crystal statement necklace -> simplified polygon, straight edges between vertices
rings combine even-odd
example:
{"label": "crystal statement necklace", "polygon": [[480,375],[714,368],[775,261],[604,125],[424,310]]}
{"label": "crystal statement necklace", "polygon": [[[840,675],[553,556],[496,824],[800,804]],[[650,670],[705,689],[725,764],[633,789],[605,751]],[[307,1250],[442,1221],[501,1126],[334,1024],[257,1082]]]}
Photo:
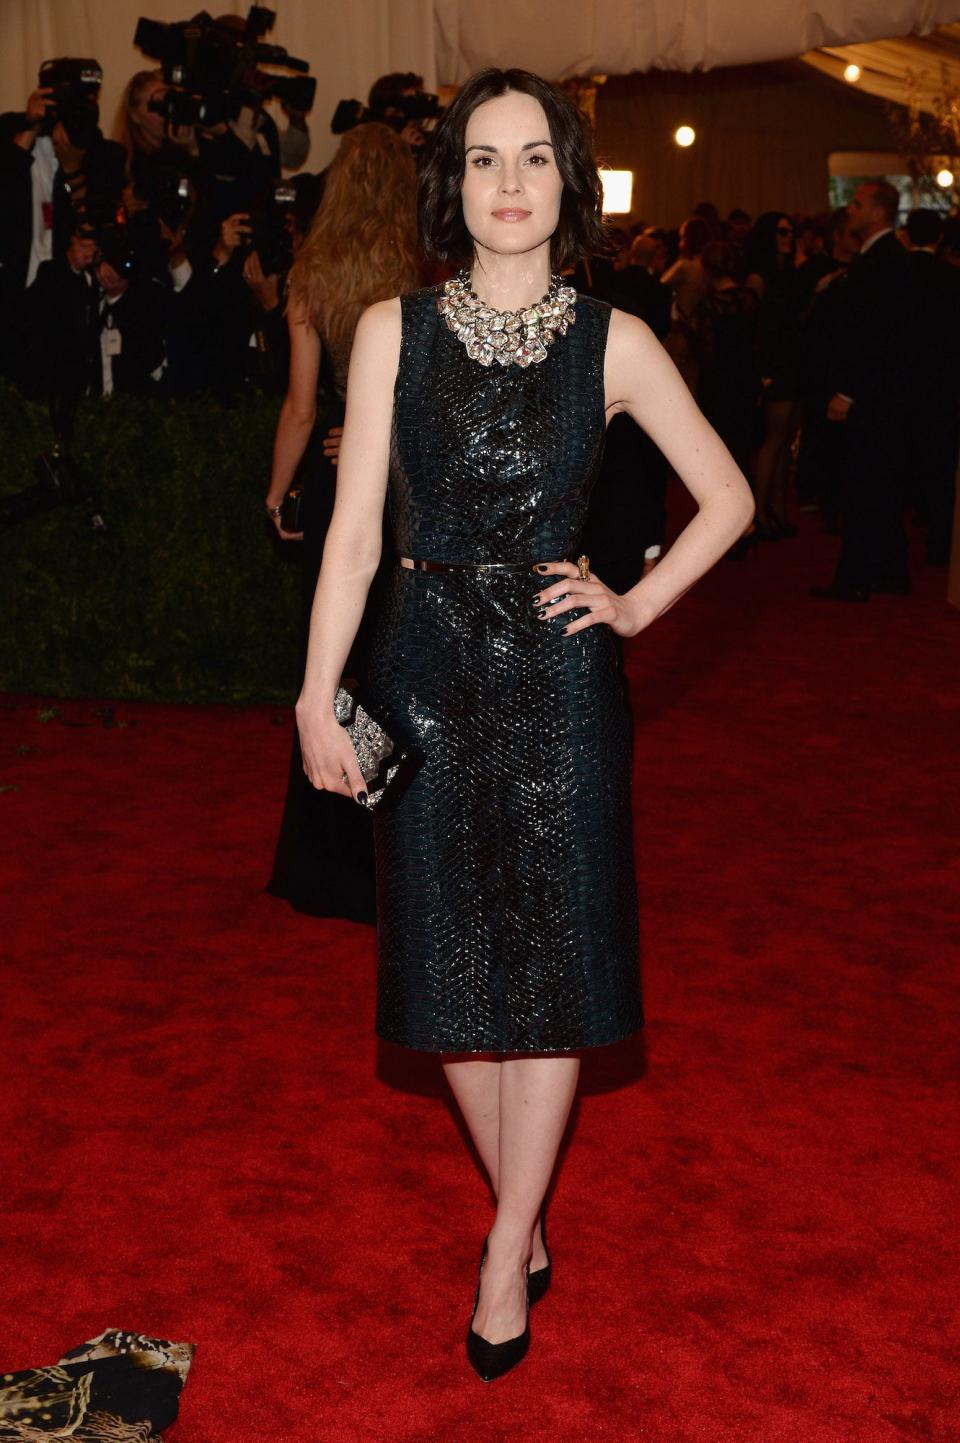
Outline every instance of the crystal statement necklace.
{"label": "crystal statement necklace", "polygon": [[577,292],[554,275],[547,294],[533,306],[517,311],[498,311],[482,302],[470,287],[468,270],[464,269],[444,284],[444,293],[438,300],[438,309],[450,330],[465,347],[468,355],[482,365],[490,366],[495,362],[505,367],[513,363],[523,367],[542,362],[559,333],[562,337],[576,320],[575,308]]}

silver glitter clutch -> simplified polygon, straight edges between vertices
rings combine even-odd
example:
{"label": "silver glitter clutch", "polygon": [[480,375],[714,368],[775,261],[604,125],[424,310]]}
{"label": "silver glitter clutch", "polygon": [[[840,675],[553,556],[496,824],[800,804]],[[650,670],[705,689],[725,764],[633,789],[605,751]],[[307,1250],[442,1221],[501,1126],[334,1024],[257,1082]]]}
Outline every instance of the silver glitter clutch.
{"label": "silver glitter clutch", "polygon": [[409,770],[410,756],[365,709],[358,698],[357,683],[346,677],[336,691],[334,702],[335,719],[348,731],[364,779],[367,784],[367,806],[374,807],[382,801],[388,788],[402,770]]}

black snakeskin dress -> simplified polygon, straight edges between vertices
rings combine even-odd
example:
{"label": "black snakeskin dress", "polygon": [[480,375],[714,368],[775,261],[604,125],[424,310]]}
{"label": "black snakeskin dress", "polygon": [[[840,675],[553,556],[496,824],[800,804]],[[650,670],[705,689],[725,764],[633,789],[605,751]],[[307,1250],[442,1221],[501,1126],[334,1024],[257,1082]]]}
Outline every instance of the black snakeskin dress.
{"label": "black snakeskin dress", "polygon": [[554,620],[538,620],[532,597],[556,580],[533,572],[537,561],[574,559],[605,436],[603,366],[610,307],[585,296],[576,301],[576,322],[538,365],[484,368],[437,315],[438,287],[402,296],[402,343],[394,406],[389,505],[399,555],[452,563],[493,561],[530,563],[524,573],[424,572],[396,566],[373,642],[368,684],[370,701],[387,728],[418,752],[423,764],[396,800],[375,813],[379,961],[377,1035],[406,1047],[437,1052],[561,1052],[618,1041],[642,1026],[630,794],[631,734],[613,632],[601,623],[566,637],[561,628],[584,611],[571,610]]}

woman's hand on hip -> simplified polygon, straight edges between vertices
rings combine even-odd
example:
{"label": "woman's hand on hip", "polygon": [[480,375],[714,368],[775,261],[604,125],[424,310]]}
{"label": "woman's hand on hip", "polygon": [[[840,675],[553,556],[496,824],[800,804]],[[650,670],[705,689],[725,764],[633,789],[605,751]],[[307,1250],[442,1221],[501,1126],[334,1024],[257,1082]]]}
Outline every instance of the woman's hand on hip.
{"label": "woman's hand on hip", "polygon": [[322,445],[323,454],[335,467],[338,463],[343,433],[343,426],[331,427],[324,435]]}
{"label": "woman's hand on hip", "polygon": [[[532,598],[535,613],[545,624],[573,609],[588,608],[587,614],[571,621],[563,629],[563,634],[570,635],[600,623],[608,625],[618,635],[628,637],[636,634],[643,627],[625,597],[611,590],[599,578],[592,574],[586,579],[581,578],[578,566],[568,560],[535,564],[534,570],[545,576],[545,587]],[[547,579],[551,575],[563,577],[563,581],[550,583]]]}
{"label": "woman's hand on hip", "polygon": [[317,790],[327,790],[354,799],[362,805],[367,805],[366,783],[362,774],[348,733],[336,720],[331,710],[318,711],[316,707],[307,705],[301,699],[297,702],[295,711],[303,761],[303,770],[311,783]]}

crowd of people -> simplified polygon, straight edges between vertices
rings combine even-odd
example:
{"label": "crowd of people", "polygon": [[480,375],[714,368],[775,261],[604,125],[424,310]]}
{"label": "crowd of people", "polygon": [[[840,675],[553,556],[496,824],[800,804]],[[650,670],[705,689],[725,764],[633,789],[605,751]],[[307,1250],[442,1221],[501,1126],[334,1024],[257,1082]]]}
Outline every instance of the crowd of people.
{"label": "crowd of people", "polygon": [[[892,183],[879,179],[860,184],[849,205],[813,218],[768,211],[754,220],[740,208],[723,218],[706,201],[673,233],[645,222],[614,233],[615,257],[586,268],[585,283],[595,293],[643,317],[663,341],[707,416],[753,485],[758,516],[737,550],[797,535],[789,505],[820,512],[824,530],[844,533],[846,557],[832,585],[814,592],[856,600],[873,590],[907,591],[905,510],[926,524],[928,561],[948,562],[960,427],[960,220],[918,207],[898,226],[899,195]],[[626,436],[611,434],[618,510],[628,503],[627,476],[641,464],[662,491],[667,477],[630,421],[616,419]],[[645,519],[656,555],[662,516]]]}
{"label": "crowd of people", "polygon": [[[326,178],[306,171],[311,139],[307,115],[280,101],[279,126],[266,101],[244,105],[236,118],[209,125],[173,123],[163,112],[171,87],[160,68],[135,73],[125,88],[114,139],[103,137],[95,95],[87,91],[61,116],[50,88],[40,87],[28,97],[24,110],[0,114],[0,373],[33,397],[55,393],[70,402],[87,395],[150,391],[178,397],[207,391],[230,403],[250,387],[283,393],[290,360],[284,309],[286,281],[296,250],[309,232]],[[387,76],[372,89],[368,114],[404,135],[413,148],[424,138],[393,103],[418,83],[417,76]]]}
{"label": "crowd of people", "polygon": [[[850,205],[815,217],[732,209],[725,219],[706,201],[674,230],[643,221],[610,231],[610,251],[578,265],[571,278],[577,288],[642,317],[660,338],[754,489],[758,515],[736,552],[796,535],[791,506],[820,511],[825,530],[845,532],[845,556],[833,582],[815,593],[859,600],[874,590],[907,591],[905,507],[927,526],[927,558],[936,564],[948,561],[960,419],[960,220],[918,208],[900,225],[897,190],[879,179],[860,186]],[[171,88],[160,70],[143,70],[126,85],[116,140],[105,139],[97,126],[55,116],[50,91],[36,90],[22,111],[0,115],[0,368],[30,395],[72,399],[117,391],[150,391],[175,396],[210,392],[229,404],[253,387],[281,395],[298,388],[301,441],[284,452],[299,462],[308,449],[303,420],[317,413],[301,399],[316,386],[337,404],[342,392],[358,299],[379,299],[384,277],[364,273],[339,317],[325,305],[328,361],[291,379],[290,278],[299,252],[317,225],[329,236],[350,231],[354,201],[340,193],[321,206],[330,171],[307,173],[310,135],[306,116],[285,105],[280,129],[264,104],[246,107],[235,120],[208,126],[171,123],[162,102]],[[626,591],[663,549],[668,466],[628,416],[617,416],[609,428],[604,467],[594,498],[584,543],[605,559],[610,583]],[[415,162],[393,176],[383,233],[391,232],[401,192],[413,225],[417,163],[428,131],[415,119],[421,77],[394,74],[380,78],[355,120],[373,136],[362,151],[368,169],[397,167],[396,138]],[[445,272],[415,261],[404,273],[412,284],[442,280]],[[276,466],[270,496],[295,480],[296,465]],[[323,277],[310,282],[314,314]],[[289,400],[283,437],[296,429]],[[335,461],[335,436],[324,452]]]}

